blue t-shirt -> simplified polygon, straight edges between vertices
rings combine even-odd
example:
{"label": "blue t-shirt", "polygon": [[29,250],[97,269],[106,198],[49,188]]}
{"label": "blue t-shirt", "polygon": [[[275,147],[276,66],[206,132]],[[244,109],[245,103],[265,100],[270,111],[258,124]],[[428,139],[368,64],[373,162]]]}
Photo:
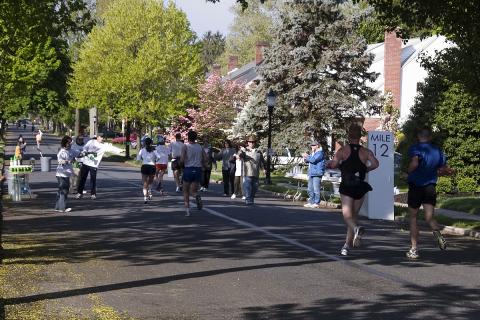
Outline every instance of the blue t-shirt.
{"label": "blue t-shirt", "polygon": [[423,142],[412,145],[409,149],[409,157],[411,158],[418,155],[419,160],[419,164],[417,168],[412,172],[408,176],[408,182],[416,185],[417,186],[425,186],[429,184],[435,184],[437,181],[437,169],[445,165],[446,165],[446,158],[443,152],[437,147],[430,143],[426,142]]}

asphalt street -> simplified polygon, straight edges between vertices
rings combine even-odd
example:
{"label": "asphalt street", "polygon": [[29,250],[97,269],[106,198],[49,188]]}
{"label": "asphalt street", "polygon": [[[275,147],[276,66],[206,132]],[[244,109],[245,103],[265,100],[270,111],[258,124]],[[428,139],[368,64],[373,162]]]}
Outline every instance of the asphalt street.
{"label": "asphalt street", "polygon": [[[303,208],[299,202],[288,202],[260,193],[254,207],[245,207],[241,200],[222,197],[222,185],[213,185],[203,196],[205,209],[192,211],[192,217],[185,217],[181,195],[177,194],[170,178],[166,182],[167,196],[154,195],[153,201],[145,206],[143,201],[139,168],[104,161],[99,167],[97,199],[68,200],[72,211],[66,214],[53,212],[56,185],[54,160],[50,172],[39,172],[39,163],[29,182],[36,197],[14,204],[9,204],[5,213],[4,238],[10,241],[25,239],[42,244],[34,249],[6,251],[6,256],[20,260],[25,256],[39,266],[45,267],[45,273],[38,281],[38,290],[29,295],[11,296],[4,299],[5,307],[44,301],[52,314],[66,308],[84,316],[91,313],[91,296],[95,295],[106,305],[135,319],[478,319],[480,310],[479,241],[462,237],[448,236],[449,248],[442,252],[437,248],[430,232],[422,232],[420,240],[421,260],[409,261],[405,256],[409,243],[408,231],[398,224],[386,221],[360,220],[367,231],[363,246],[346,257],[338,255],[344,241],[345,229],[340,211]],[[28,137],[27,158],[39,156],[27,131],[12,128],[8,137],[11,146],[20,131]],[[59,137],[45,136],[42,152],[54,156],[59,145]]]}

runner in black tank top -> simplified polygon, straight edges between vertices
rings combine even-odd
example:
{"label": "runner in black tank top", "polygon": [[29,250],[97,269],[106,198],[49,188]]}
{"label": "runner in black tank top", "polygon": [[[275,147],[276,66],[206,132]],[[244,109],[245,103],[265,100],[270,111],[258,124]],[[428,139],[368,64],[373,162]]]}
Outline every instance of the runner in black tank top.
{"label": "runner in black tank top", "polygon": [[347,227],[347,231],[345,243],[340,252],[341,255],[348,255],[352,248],[360,246],[362,236],[365,229],[357,224],[358,218],[358,213],[363,203],[364,195],[372,189],[370,185],[364,181],[366,173],[378,167],[379,163],[371,150],[364,148],[359,145],[360,139],[362,135],[362,127],[354,123],[348,130],[349,144],[339,149],[336,153],[334,157],[326,166],[332,169],[340,168],[342,175],[342,180],[340,184],[340,190],[342,206],[342,214]]}
{"label": "runner in black tank top", "polygon": [[371,186],[364,181],[367,169],[366,165],[361,161],[359,156],[359,152],[362,147],[360,145],[351,143],[349,144],[350,148],[350,156],[340,164],[341,176],[340,193],[349,196],[356,200],[361,199],[367,192],[372,190]]}

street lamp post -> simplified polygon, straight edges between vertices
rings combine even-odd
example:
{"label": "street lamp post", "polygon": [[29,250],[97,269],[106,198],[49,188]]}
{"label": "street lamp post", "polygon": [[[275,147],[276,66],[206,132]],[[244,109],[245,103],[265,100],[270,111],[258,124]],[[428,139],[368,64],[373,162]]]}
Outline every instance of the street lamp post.
{"label": "street lamp post", "polygon": [[273,112],[276,102],[276,96],[272,89],[270,89],[267,95],[266,100],[267,105],[268,109],[268,139],[267,154],[266,175],[266,181],[265,179],[266,184],[271,184],[271,130],[272,116]]}

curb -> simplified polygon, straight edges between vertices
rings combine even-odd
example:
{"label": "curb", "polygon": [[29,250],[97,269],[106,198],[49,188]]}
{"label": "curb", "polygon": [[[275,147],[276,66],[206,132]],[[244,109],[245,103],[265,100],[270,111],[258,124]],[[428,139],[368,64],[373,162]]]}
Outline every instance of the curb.
{"label": "curb", "polygon": [[[480,239],[480,232],[475,230],[456,227],[450,226],[446,226],[438,224],[442,227],[443,234],[461,236],[472,237],[470,238]],[[396,217],[394,221],[403,224],[409,224],[409,220],[407,218],[403,217]],[[419,226],[426,227],[424,228],[429,228],[429,226],[426,222],[422,221],[418,221]]]}

